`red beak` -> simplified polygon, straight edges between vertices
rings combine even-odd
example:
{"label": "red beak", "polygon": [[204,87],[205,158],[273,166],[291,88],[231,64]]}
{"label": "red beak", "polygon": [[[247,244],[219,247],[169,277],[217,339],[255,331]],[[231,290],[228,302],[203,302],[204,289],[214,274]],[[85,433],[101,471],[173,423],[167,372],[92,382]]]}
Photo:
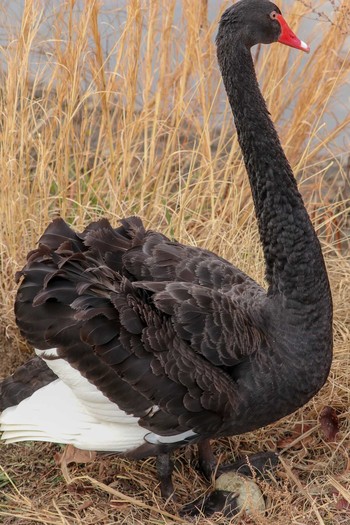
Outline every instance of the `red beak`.
{"label": "red beak", "polygon": [[281,33],[278,42],[300,50],[304,51],[308,53],[310,51],[310,47],[304,42],[299,39],[290,28],[285,20],[281,14],[278,14],[276,18],[279,22],[281,27]]}

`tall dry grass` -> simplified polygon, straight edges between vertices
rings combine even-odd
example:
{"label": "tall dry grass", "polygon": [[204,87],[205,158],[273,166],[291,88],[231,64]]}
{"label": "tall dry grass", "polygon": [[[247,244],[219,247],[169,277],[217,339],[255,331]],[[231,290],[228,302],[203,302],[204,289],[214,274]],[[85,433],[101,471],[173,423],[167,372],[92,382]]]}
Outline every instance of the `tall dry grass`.
{"label": "tall dry grass", "polygon": [[[0,256],[1,265],[0,314],[2,374],[7,373],[11,364],[21,359],[21,345],[14,321],[13,306],[16,289],[14,275],[50,220],[59,214],[79,229],[103,214],[116,224],[119,218],[132,214],[140,214],[147,225],[185,242],[206,247],[229,259],[262,283],[264,271],[249,188],[229,109],[225,99],[216,61],[214,39],[219,15],[230,2],[222,2],[215,21],[208,21],[206,1],[181,0],[182,17],[174,22],[175,0],[128,0],[125,14],[117,6],[110,14],[113,25],[107,28],[108,43],[99,21],[104,2],[53,2],[50,8],[41,0],[26,0],[18,27],[7,29],[8,44],[0,49],[0,163],[1,181],[0,204]],[[347,40],[349,29],[349,0],[339,0],[329,19],[321,16],[313,31],[315,40],[309,57],[283,46],[254,49],[256,66],[264,93],[323,245],[332,284],[335,306],[335,359],[330,382],[306,414],[315,421],[323,404],[331,403],[348,416],[349,392],[349,260],[347,251],[349,230],[349,169],[343,159],[350,152],[333,142],[350,125],[350,110],[344,111],[343,118],[332,127],[327,124],[333,102],[349,80],[350,62]],[[309,41],[302,25],[304,19],[314,15],[308,2],[296,1],[284,11],[293,29]],[[297,489],[299,506],[287,516],[291,523],[304,523],[300,509],[305,506],[308,523],[331,523],[315,512],[313,502]],[[287,515],[282,501],[271,515],[275,521]],[[272,432],[260,433],[260,444]],[[317,5],[320,10],[329,2],[320,0]],[[6,1],[2,13],[3,22],[6,16]],[[347,432],[343,445],[350,442]]]}

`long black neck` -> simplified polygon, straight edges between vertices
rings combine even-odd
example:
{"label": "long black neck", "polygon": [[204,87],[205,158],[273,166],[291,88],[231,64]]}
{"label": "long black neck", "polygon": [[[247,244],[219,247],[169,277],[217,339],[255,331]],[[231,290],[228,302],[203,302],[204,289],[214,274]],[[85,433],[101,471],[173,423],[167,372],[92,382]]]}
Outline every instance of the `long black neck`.
{"label": "long black neck", "polygon": [[280,294],[284,299],[285,304],[294,304],[301,313],[303,304],[316,303],[320,301],[331,303],[328,279],[319,243],[297,187],[291,168],[285,155],[259,88],[250,51],[238,38],[233,43],[232,38],[218,36],[218,59],[225,87],[234,116],[238,136],[250,182],[266,265],[266,278],[269,286],[268,295]]}

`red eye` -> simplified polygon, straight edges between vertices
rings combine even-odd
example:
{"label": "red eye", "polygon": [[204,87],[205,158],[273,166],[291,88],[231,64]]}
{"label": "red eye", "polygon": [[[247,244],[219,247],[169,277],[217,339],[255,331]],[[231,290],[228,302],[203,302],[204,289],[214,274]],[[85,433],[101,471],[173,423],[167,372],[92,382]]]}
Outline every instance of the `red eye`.
{"label": "red eye", "polygon": [[273,19],[277,19],[277,13],[278,12],[274,11],[270,13],[270,18]]}

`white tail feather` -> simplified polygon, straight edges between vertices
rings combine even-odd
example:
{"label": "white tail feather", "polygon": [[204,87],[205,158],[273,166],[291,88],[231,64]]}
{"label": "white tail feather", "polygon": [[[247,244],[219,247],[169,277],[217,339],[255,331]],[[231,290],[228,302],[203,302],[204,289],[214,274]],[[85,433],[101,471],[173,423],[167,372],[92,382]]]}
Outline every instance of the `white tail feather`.
{"label": "white tail feather", "polygon": [[[26,441],[45,441],[66,444],[72,444],[78,448],[89,450],[124,452],[136,448],[145,442],[145,436],[148,442],[156,444],[180,442],[195,435],[193,431],[189,430],[180,434],[171,436],[162,436],[152,433],[138,425],[139,419],[122,411],[99,390],[67,362],[61,358],[45,360],[45,357],[57,357],[57,352],[55,348],[43,351],[36,350],[37,355],[44,359],[49,367],[55,372],[59,379],[41,388],[17,405],[4,410],[0,416],[0,425],[1,439],[7,443]],[[155,414],[161,409],[156,405],[150,408],[150,413]]]}
{"label": "white tail feather", "polygon": [[147,431],[138,425],[138,419],[121,411],[104,396],[105,403],[110,404],[115,414],[114,422],[106,421],[103,417],[106,413],[108,420],[112,410],[102,410],[101,420],[92,415],[74,394],[71,389],[60,380],[56,380],[35,392],[32,396],[22,401],[19,405],[7,409],[0,415],[0,430],[3,434],[1,439],[8,443],[28,440],[37,441],[45,441],[72,444],[81,449],[124,452],[142,444]]}

